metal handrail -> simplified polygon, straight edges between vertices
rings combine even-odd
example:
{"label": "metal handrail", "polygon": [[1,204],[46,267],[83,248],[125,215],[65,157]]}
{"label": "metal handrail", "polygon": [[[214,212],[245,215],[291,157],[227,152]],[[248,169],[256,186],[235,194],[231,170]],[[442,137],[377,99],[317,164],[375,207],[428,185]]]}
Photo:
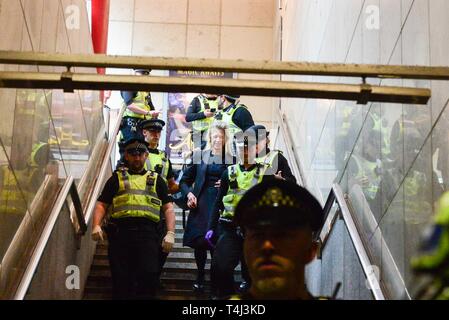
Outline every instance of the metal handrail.
{"label": "metal handrail", "polygon": [[96,181],[95,186],[89,201],[86,211],[84,213],[81,202],[73,176],[68,176],[56,200],[43,231],[19,284],[14,296],[14,300],[23,300],[32,281],[40,260],[53,230],[60,213],[69,195],[70,195],[76,214],[79,227],[78,235],[84,235],[87,230],[87,225],[91,218],[96,202],[98,195],[101,190],[107,169],[110,164],[109,159],[115,143],[115,139],[119,130],[121,121],[125,108],[122,108],[120,113],[114,130],[114,134],[110,137],[110,142],[104,156],[100,171]]}
{"label": "metal handrail", "polygon": [[319,238],[322,244],[322,249],[323,249],[332,230],[333,223],[335,220],[337,213],[329,214],[335,202],[339,205],[341,217],[342,217],[350,236],[365,275],[372,291],[373,295],[376,300],[385,300],[386,298],[381,286],[380,280],[372,271],[373,264],[370,259],[364,244],[360,236],[360,234],[354,221],[353,216],[349,208],[343,192],[339,184],[334,183],[324,209],[325,218],[325,222],[322,228],[319,232]]}
{"label": "metal handrail", "polygon": [[97,199],[101,191],[107,170],[110,165],[110,160],[111,154],[114,149],[115,144],[115,140],[117,136],[120,129],[120,126],[124,111],[125,111],[125,107],[122,107],[119,114],[113,133],[109,138],[109,144],[104,157],[95,186],[93,190],[91,198],[86,210],[85,215],[85,221],[89,222],[93,214]]}
{"label": "metal handrail", "polygon": [[23,300],[32,281],[37,267],[51,235],[57,220],[69,195],[71,196],[80,228],[83,235],[87,229],[87,227],[83,215],[81,204],[76,187],[73,176],[68,176],[58,196],[50,214],[48,220],[40,237],[20,282],[14,296],[14,300]]}
{"label": "metal handrail", "polygon": [[294,151],[294,146],[291,132],[285,118],[285,115],[280,112],[279,111],[278,116],[279,122],[278,120],[279,127],[282,132],[286,147],[287,155],[291,162],[293,162],[291,166],[293,171],[298,174],[295,175],[298,180],[298,184],[306,187],[306,180],[302,168],[300,164],[301,163],[297,155]]}

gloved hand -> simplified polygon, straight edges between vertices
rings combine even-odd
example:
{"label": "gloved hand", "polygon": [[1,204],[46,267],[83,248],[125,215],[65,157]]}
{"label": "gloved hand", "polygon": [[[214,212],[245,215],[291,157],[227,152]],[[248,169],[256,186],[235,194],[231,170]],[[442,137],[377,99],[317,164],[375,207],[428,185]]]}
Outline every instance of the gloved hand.
{"label": "gloved hand", "polygon": [[205,239],[209,245],[213,248],[215,247],[215,246],[212,241],[212,238],[214,234],[214,231],[213,230],[209,230],[209,232],[208,230],[205,236]]}
{"label": "gloved hand", "polygon": [[106,238],[105,234],[102,229],[101,226],[97,225],[95,225],[94,227],[93,225],[91,237],[93,241],[105,240]]}
{"label": "gloved hand", "polygon": [[167,233],[163,240],[162,244],[163,252],[168,253],[171,251],[174,245],[175,241],[175,233],[172,231],[167,231]]}

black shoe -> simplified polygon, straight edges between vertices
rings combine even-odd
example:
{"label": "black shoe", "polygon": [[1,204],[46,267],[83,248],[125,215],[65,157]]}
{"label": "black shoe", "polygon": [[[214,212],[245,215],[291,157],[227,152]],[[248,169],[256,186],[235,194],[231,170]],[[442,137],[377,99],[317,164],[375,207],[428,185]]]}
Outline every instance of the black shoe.
{"label": "black shoe", "polygon": [[197,276],[196,282],[194,283],[193,287],[193,291],[197,293],[203,293],[204,291],[204,272],[200,272]]}
{"label": "black shoe", "polygon": [[248,282],[244,281],[242,281],[239,287],[238,291],[241,293],[246,293],[248,290],[250,286]]}
{"label": "black shoe", "polygon": [[193,291],[196,293],[204,293],[204,285],[201,283],[197,282],[193,284]]}

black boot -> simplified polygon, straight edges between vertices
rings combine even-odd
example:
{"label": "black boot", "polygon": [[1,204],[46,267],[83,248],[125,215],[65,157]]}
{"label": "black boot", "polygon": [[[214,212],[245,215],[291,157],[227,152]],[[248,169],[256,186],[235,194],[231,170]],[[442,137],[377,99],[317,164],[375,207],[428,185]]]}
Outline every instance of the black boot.
{"label": "black boot", "polygon": [[240,285],[239,286],[239,290],[238,288],[239,293],[243,293],[242,294],[247,292],[250,286],[250,284],[246,281],[242,281]]}
{"label": "black boot", "polygon": [[204,291],[204,271],[200,272],[199,270],[196,281],[193,286],[193,291],[197,293],[203,293]]}

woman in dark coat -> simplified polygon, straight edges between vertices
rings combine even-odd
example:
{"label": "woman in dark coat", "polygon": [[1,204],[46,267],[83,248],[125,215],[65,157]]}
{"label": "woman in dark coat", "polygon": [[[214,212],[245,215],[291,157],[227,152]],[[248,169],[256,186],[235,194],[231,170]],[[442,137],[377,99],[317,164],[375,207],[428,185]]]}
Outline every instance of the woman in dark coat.
{"label": "woman in dark coat", "polygon": [[212,257],[212,250],[204,237],[207,231],[208,222],[211,212],[212,206],[215,200],[220,184],[219,179],[228,166],[234,163],[235,161],[231,154],[231,140],[228,134],[228,127],[226,123],[218,121],[213,123],[208,133],[208,140],[205,150],[194,152],[192,164],[186,170],[183,175],[180,183],[180,187],[187,200],[187,204],[190,209],[190,211],[183,239],[183,245],[188,246],[194,249],[195,258],[198,270],[197,280],[193,287],[194,291],[202,291],[204,282],[205,266],[207,258],[207,250],[209,250]]}

